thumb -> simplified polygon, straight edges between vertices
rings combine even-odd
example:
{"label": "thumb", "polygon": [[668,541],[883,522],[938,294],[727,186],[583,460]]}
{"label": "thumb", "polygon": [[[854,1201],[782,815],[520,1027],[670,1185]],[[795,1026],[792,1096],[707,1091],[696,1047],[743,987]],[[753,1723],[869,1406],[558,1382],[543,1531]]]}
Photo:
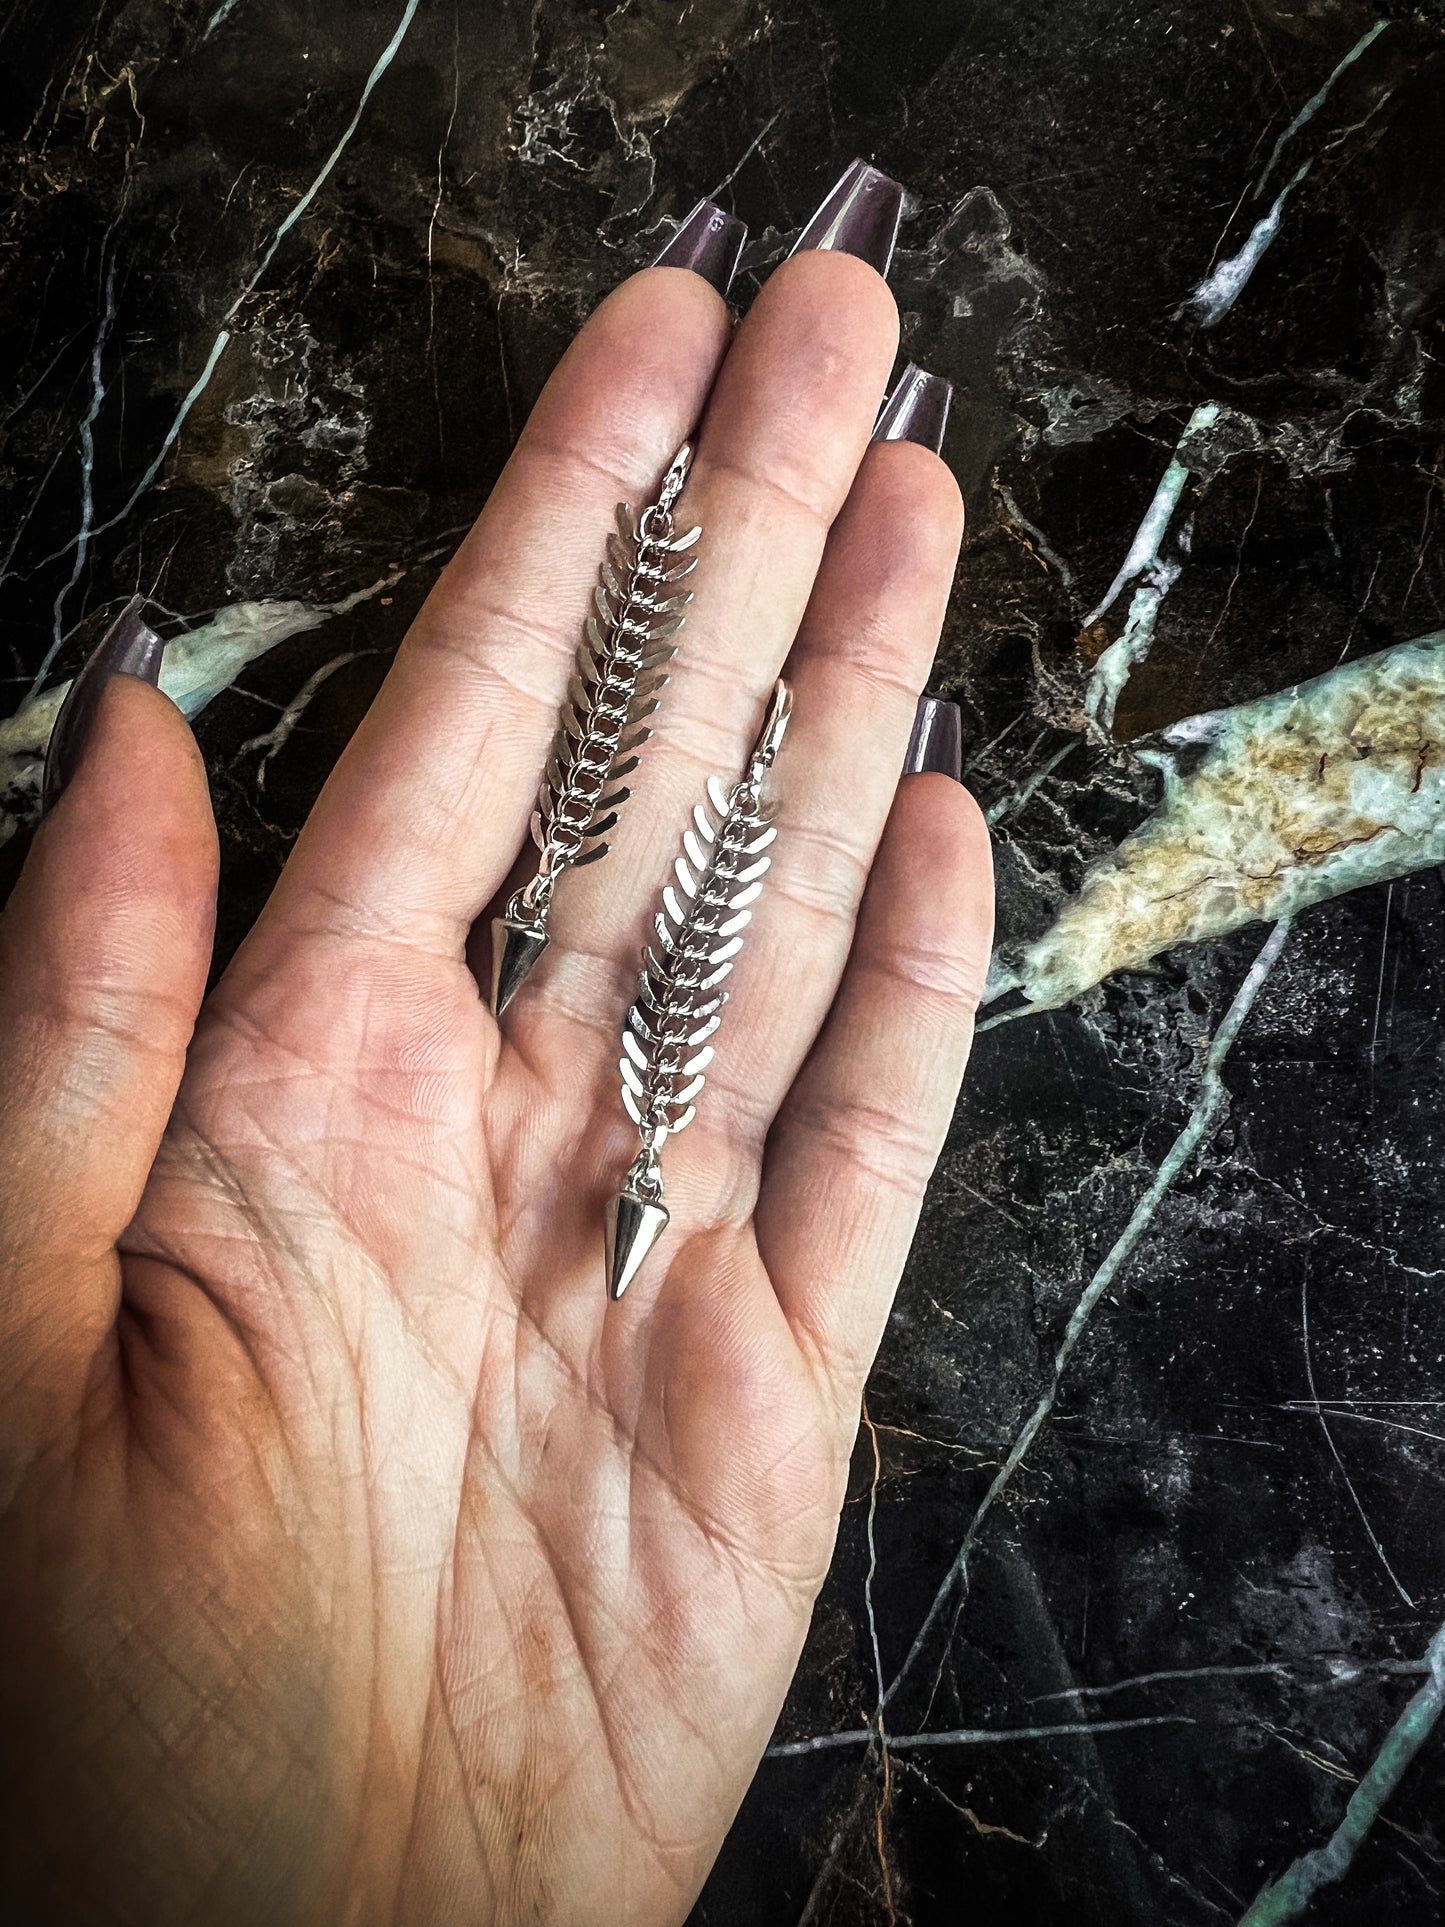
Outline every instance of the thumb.
{"label": "thumb", "polygon": [[12,1386],[56,1366],[83,1370],[111,1328],[119,1300],[118,1239],[136,1210],[174,1101],[206,980],[213,936],[217,849],[205,773],[193,737],[179,712],[155,687],[163,646],[130,606],[77,677],[56,724],[46,771],[46,812],[0,927],[0,1370]]}

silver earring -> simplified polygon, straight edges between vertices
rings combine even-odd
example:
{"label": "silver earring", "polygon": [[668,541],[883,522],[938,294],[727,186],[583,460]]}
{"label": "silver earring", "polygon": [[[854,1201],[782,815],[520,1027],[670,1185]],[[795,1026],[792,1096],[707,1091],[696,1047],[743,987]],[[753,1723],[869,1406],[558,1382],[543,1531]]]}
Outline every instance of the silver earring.
{"label": "silver earring", "polygon": [[565,871],[607,855],[606,838],[630,792],[617,784],[637,766],[639,750],[652,734],[645,721],[654,713],[692,592],[670,593],[696,566],[697,556],[678,562],[701,538],[700,526],[678,535],[673,512],[692,463],[692,447],[684,445],[669,467],[656,502],[636,517],[628,503],[619,504],[597,587],[531,823],[531,833],[540,853],[537,871],[493,923],[492,1010],[501,1015],[546,948],[553,893]]}
{"label": "silver earring", "polygon": [[606,1277],[610,1298],[620,1299],[669,1221],[664,1199],[660,1152],[667,1138],[683,1130],[695,1117],[695,1103],[715,1053],[709,1040],[718,1029],[727,994],[718,988],[731,972],[773,857],[766,853],[778,833],[761,790],[782,743],[791,713],[791,693],[782,681],[776,684],[765,721],[742,778],[729,788],[716,775],[707,782],[707,801],[697,806],[674,868],[676,880],[662,890],[662,907],[653,917],[657,942],[644,950],[637,997],[627,1015],[623,1032],[622,1101],[643,1142],[620,1193],[607,1205],[605,1235]]}

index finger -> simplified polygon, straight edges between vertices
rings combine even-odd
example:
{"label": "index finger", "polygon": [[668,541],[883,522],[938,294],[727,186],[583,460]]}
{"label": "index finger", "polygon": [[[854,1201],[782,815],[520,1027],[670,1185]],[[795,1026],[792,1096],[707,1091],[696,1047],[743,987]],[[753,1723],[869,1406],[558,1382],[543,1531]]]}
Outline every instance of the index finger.
{"label": "index finger", "polygon": [[598,558],[619,499],[644,502],[699,416],[732,332],[727,304],[698,273],[657,266],[628,279],[590,318],[552,376],[483,512],[430,596],[369,712],[323,789],[267,911],[269,922],[349,933],[380,931],[445,953],[461,949],[470,925],[503,881],[526,835],[535,790],[596,578]]}

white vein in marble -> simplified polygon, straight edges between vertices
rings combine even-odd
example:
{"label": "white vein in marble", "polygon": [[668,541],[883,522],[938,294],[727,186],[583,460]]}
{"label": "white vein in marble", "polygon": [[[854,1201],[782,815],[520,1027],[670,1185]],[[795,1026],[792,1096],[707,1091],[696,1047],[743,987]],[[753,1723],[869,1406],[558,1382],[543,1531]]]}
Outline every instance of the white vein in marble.
{"label": "white vein in marble", "polygon": [[990,975],[988,996],[1020,992],[1033,1010],[1059,1007],[1118,970],[1137,969],[1174,944],[1215,940],[1255,920],[1276,921],[1352,889],[1409,874],[1445,862],[1445,635],[1444,630],[1365,658],[1261,700],[1183,720],[1138,754],[1163,772],[1161,805],[1114,852],[1094,865],[1048,931],[1013,955],[1000,954]]}
{"label": "white vein in marble", "polygon": [[[249,276],[221,318],[221,324],[202,368],[177,408],[157,451],[120,508],[102,522],[84,530],[85,540],[104,534],[125,522],[160,474],[195,405],[210,384],[232,338],[231,327],[261,283],[287,236],[307,214],[356,134],[375,89],[396,58],[416,17],[421,0],[408,0],[396,26],[368,74],[351,118],[317,173],[282,220]],[[81,538],[76,536],[34,566],[42,567],[74,551]],[[48,657],[32,688],[38,689],[50,662]]]}
{"label": "white vein in marble", "polygon": [[81,500],[80,525],[75,544],[75,559],[68,579],[57,590],[52,609],[52,639],[31,687],[39,689],[62,646],[65,604],[83,575],[88,556],[94,520],[94,428],[105,399],[107,388],[103,370],[105,351],[116,316],[116,267],[113,258],[106,274],[103,312],[90,357],[91,392],[88,407],[79,424]]}
{"label": "white vein in marble", "polygon": [[1313,163],[1312,157],[1301,162],[1279,193],[1266,214],[1256,221],[1242,247],[1233,255],[1223,259],[1186,299],[1183,311],[1192,311],[1201,329],[1210,329],[1218,325],[1232,309],[1267,251],[1277,237],[1287,200],[1307,176]]}

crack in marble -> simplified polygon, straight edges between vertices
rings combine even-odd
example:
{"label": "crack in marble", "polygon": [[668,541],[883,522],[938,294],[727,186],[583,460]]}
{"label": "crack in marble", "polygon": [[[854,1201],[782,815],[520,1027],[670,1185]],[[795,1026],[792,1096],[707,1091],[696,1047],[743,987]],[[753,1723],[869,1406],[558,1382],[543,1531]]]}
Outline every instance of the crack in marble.
{"label": "crack in marble", "polygon": [[[1295,1209],[1306,1216],[1312,1228],[1311,1235],[1323,1234],[1341,1239],[1360,1251],[1383,1259],[1395,1269],[1409,1276],[1429,1282],[1445,1276],[1445,1268],[1430,1268],[1411,1265],[1404,1260],[1396,1247],[1368,1239],[1323,1217],[1298,1195],[1277,1181],[1255,1172],[1254,1177]],[[1358,1403],[1394,1404],[1416,1406],[1445,1405],[1445,1400],[1354,1400],[1338,1398],[1328,1402],[1335,1404]]]}
{"label": "crack in marble", "polygon": [[878,1564],[875,1531],[878,1494],[882,1476],[882,1464],[878,1434],[869,1414],[865,1399],[861,1413],[862,1421],[869,1433],[873,1462],[866,1522],[866,1538],[868,1561],[864,1584],[864,1602],[879,1702],[881,1706],[885,1681],[875,1612],[874,1587]]}
{"label": "crack in marble", "polygon": [[1075,1686],[1031,1697],[1027,1704],[1041,1705],[1064,1700],[1100,1699],[1160,1684],[1221,1679],[1233,1680],[1262,1679],[1301,1685],[1306,1690],[1327,1690],[1367,1683],[1380,1677],[1421,1674],[1429,1669],[1421,1662],[1407,1660],[1343,1661],[1332,1656],[1324,1661],[1325,1675],[1319,1679],[1302,1678],[1302,1665],[1275,1661],[1235,1665],[1222,1664],[1156,1670],[1097,1685]]}
{"label": "crack in marble", "polygon": [[1045,1827],[1033,1838],[1023,1835],[1005,1825],[983,1820],[975,1810],[954,1800],[911,1760],[904,1760],[899,1763],[910,1777],[916,1780],[961,1818],[967,1822],[980,1837],[998,1837],[1037,1851],[1042,1850],[1048,1839],[1049,1829]]}
{"label": "crack in marble", "polygon": [[64,642],[64,608],[70,594],[83,574],[93,532],[94,502],[94,425],[105,400],[106,384],[103,373],[104,356],[116,315],[116,270],[113,258],[105,276],[104,305],[90,356],[91,395],[88,407],[79,425],[81,498],[80,527],[74,545],[75,558],[69,578],[56,592],[52,617],[52,640],[30,685],[31,696],[40,688]]}
{"label": "crack in marble", "polygon": [[1261,1719],[1257,1723],[1259,1729],[1286,1747],[1307,1764],[1331,1777],[1357,1785],[1358,1777],[1345,1766],[1324,1756],[1324,1754],[1304,1745],[1289,1732],[1269,1720]]}
{"label": "crack in marble", "polygon": [[870,1416],[865,1395],[861,1407],[861,1421],[869,1433],[873,1462],[865,1530],[868,1560],[864,1583],[864,1605],[874,1670],[877,1712],[871,1753],[881,1760],[881,1779],[875,1811],[874,1832],[884,1902],[891,1926],[897,1919],[892,1892],[892,1871],[887,1854],[886,1823],[892,1797],[892,1769],[883,1717],[884,1672],[875,1610],[874,1587],[878,1563],[875,1531],[878,1495],[882,1476],[882,1462],[878,1434]]}
{"label": "crack in marble", "polygon": [[1266,1886],[1239,1920],[1239,1927],[1282,1927],[1301,1918],[1322,1890],[1344,1879],[1364,1842],[1420,1750],[1435,1729],[1445,1705],[1445,1628],[1442,1624],[1424,1654],[1430,1675],[1401,1713],[1347,1803],[1344,1816],[1326,1843],[1295,1860],[1277,1880]]}
{"label": "crack in marble", "polygon": [[1040,937],[1018,948],[1002,947],[989,974],[988,999],[1018,993],[1022,1007],[987,1017],[981,1029],[1064,1004],[1119,970],[1137,969],[1176,944],[1220,938],[1254,921],[1276,920],[1366,884],[1386,881],[1445,862],[1445,634],[1444,630],[1358,660],[1269,697],[1181,721],[1135,752],[1164,776],[1162,803],[1136,831],[1087,870],[1079,890]]}
{"label": "crack in marble", "polygon": [[1142,1834],[1117,1814],[1110,1812],[1107,1816],[1110,1823],[1130,1837],[1152,1866],[1161,1874],[1168,1884],[1177,1888],[1206,1911],[1227,1921],[1233,1918],[1229,1910],[1212,1900],[1166,1863],[1158,1852],[1147,1842]]}
{"label": "crack in marble", "polygon": [[436,352],[436,295],[434,265],[435,234],[444,199],[446,154],[452,139],[460,104],[461,63],[460,58],[460,10],[458,6],[453,15],[452,94],[449,117],[438,148],[436,175],[436,189],[426,236],[428,307],[427,353],[431,370],[439,455],[445,457],[445,415],[442,403],[439,369]]}
{"label": "crack in marble", "polygon": [[[1445,1434],[1352,1409],[1341,1401],[1328,1398],[1321,1400],[1313,1398],[1309,1400],[1287,1401],[1275,1409],[1296,1413],[1305,1413],[1377,1426],[1445,1445]],[[1420,1401],[1422,1405],[1437,1401]]]}
{"label": "crack in marble", "polygon": [[992,828],[1008,816],[1017,813],[1027,806],[1039,788],[1047,779],[1079,745],[1077,738],[1065,744],[1036,769],[1020,784],[990,805],[984,814],[986,823]]}
{"label": "crack in marble", "polygon": [[1210,1665],[1188,1668],[1158,1670],[1099,1685],[1074,1686],[1055,1692],[1035,1696],[1027,1703],[1044,1704],[1063,1699],[1102,1698],[1160,1683],[1202,1679],[1234,1679],[1266,1677],[1280,1679],[1289,1677],[1289,1669],[1276,1661],[1243,1665]]}
{"label": "crack in marble", "polygon": [[1314,1412],[1341,1477],[1370,1543],[1392,1584],[1407,1608],[1414,1610],[1416,1603],[1399,1579],[1367,1513],[1330,1428],[1316,1385],[1310,1336],[1308,1295],[1309,1277],[1308,1253],[1307,1252],[1301,1283],[1301,1335],[1306,1377]]}
{"label": "crack in marble", "polygon": [[257,750],[262,751],[255,773],[257,790],[263,792],[269,764],[290,739],[306,710],[327,681],[342,668],[357,660],[380,653],[374,650],[353,650],[343,652],[318,667],[284,707],[273,728],[244,741],[236,751],[236,759]]}
{"label": "crack in marble", "polygon": [[[1202,1723],[1196,1715],[1158,1714],[1119,1720],[1065,1722],[1024,1727],[944,1729],[888,1737],[887,1748],[899,1752],[937,1747],[972,1747],[1051,1740],[1060,1737],[1091,1737],[1099,1734],[1168,1726],[1194,1726]],[[878,1735],[872,1726],[812,1736],[805,1739],[768,1746],[764,1758],[787,1758],[873,1743]]]}
{"label": "crack in marble", "polygon": [[762,147],[764,142],[786,112],[785,106],[779,108],[767,121],[759,132],[748,145],[737,162],[721,180],[711,189],[706,198],[715,202],[719,200],[720,195],[730,188],[747,163]]}

